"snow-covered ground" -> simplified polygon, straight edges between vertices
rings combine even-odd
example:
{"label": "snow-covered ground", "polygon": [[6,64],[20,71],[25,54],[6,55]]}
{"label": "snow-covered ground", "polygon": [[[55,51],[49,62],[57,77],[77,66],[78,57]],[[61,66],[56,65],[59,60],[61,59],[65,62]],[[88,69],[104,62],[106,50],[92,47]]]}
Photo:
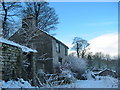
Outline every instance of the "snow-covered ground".
{"label": "snow-covered ground", "polygon": [[118,84],[117,86],[118,82],[116,79],[109,77],[104,77],[104,79],[102,80],[78,80],[74,83],[66,85],[63,85],[55,88],[118,88]]}
{"label": "snow-covered ground", "polygon": [[24,79],[19,79],[18,81],[14,81],[10,80],[11,81],[6,82],[2,80],[1,82],[0,80],[0,84],[1,86],[0,87],[5,88],[36,88],[38,87],[31,86],[31,84],[27,81],[22,80]]}
{"label": "snow-covered ground", "polygon": [[54,87],[57,88],[118,88],[118,79],[108,76],[98,76],[97,75],[96,80],[92,78],[91,74],[93,73],[90,71],[87,73],[87,80],[78,80],[74,83],[66,85],[62,85],[58,87]]}
{"label": "snow-covered ground", "polygon": [[[64,85],[51,87],[52,88],[118,88],[118,80],[115,78],[109,76],[99,77],[95,78],[97,79],[95,80],[91,77],[91,73],[90,71],[87,75],[88,80],[78,80],[75,82],[71,84]],[[22,80],[24,79],[20,79],[17,81],[13,81],[11,80],[7,82],[3,81],[0,81],[0,85],[2,82],[2,88],[39,88],[37,87],[31,86],[31,84],[27,81]],[[100,80],[98,79],[100,78]],[[49,88],[48,86],[47,88]]]}

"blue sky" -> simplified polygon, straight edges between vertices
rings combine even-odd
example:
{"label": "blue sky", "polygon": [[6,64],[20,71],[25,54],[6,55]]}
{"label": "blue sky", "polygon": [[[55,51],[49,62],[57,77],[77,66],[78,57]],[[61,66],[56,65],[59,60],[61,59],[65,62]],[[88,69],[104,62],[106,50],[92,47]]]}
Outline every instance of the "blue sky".
{"label": "blue sky", "polygon": [[116,33],[118,32],[118,3],[116,2],[50,2],[50,6],[54,7],[59,18],[59,22],[60,22],[58,26],[57,25],[57,30],[54,32],[58,35],[54,36],[65,43],[72,43],[73,38],[77,36],[77,37],[81,37],[86,40],[89,41],[96,38],[97,37],[107,34]]}

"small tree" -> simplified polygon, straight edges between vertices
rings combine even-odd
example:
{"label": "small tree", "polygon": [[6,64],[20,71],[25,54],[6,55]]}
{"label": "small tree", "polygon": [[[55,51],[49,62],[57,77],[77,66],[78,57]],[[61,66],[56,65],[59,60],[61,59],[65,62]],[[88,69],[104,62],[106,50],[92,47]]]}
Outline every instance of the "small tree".
{"label": "small tree", "polygon": [[77,54],[78,59],[79,58],[81,54],[81,58],[84,58],[87,50],[87,48],[90,44],[85,40],[79,37],[75,37],[73,40],[73,44],[72,42],[73,46],[74,44],[73,49],[76,50]]}
{"label": "small tree", "polygon": [[93,63],[92,56],[93,56],[92,52],[90,52],[87,54],[87,58],[88,68],[91,69],[93,68]]}

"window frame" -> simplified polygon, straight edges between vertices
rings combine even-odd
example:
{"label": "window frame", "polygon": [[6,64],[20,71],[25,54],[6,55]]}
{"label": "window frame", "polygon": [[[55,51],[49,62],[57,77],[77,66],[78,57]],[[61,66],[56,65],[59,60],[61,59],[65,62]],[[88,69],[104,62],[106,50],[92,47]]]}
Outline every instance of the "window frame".
{"label": "window frame", "polygon": [[58,42],[56,42],[56,52],[60,53],[60,43]]}
{"label": "window frame", "polygon": [[66,47],[65,48],[65,56],[69,55],[68,54],[68,51]]}

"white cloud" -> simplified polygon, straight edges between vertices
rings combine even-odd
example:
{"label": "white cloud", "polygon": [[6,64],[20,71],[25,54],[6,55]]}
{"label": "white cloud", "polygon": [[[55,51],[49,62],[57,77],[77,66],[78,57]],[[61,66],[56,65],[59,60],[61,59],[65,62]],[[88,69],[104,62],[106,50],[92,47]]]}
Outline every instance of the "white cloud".
{"label": "white cloud", "polygon": [[71,42],[67,42],[65,43],[69,48],[69,49],[73,47],[73,46]]}
{"label": "white cloud", "polygon": [[106,34],[95,38],[89,41],[91,49],[90,51],[94,52],[92,53],[98,52],[102,52],[106,54],[111,54],[109,55],[114,56],[118,55],[118,33],[114,33],[110,34]]}

